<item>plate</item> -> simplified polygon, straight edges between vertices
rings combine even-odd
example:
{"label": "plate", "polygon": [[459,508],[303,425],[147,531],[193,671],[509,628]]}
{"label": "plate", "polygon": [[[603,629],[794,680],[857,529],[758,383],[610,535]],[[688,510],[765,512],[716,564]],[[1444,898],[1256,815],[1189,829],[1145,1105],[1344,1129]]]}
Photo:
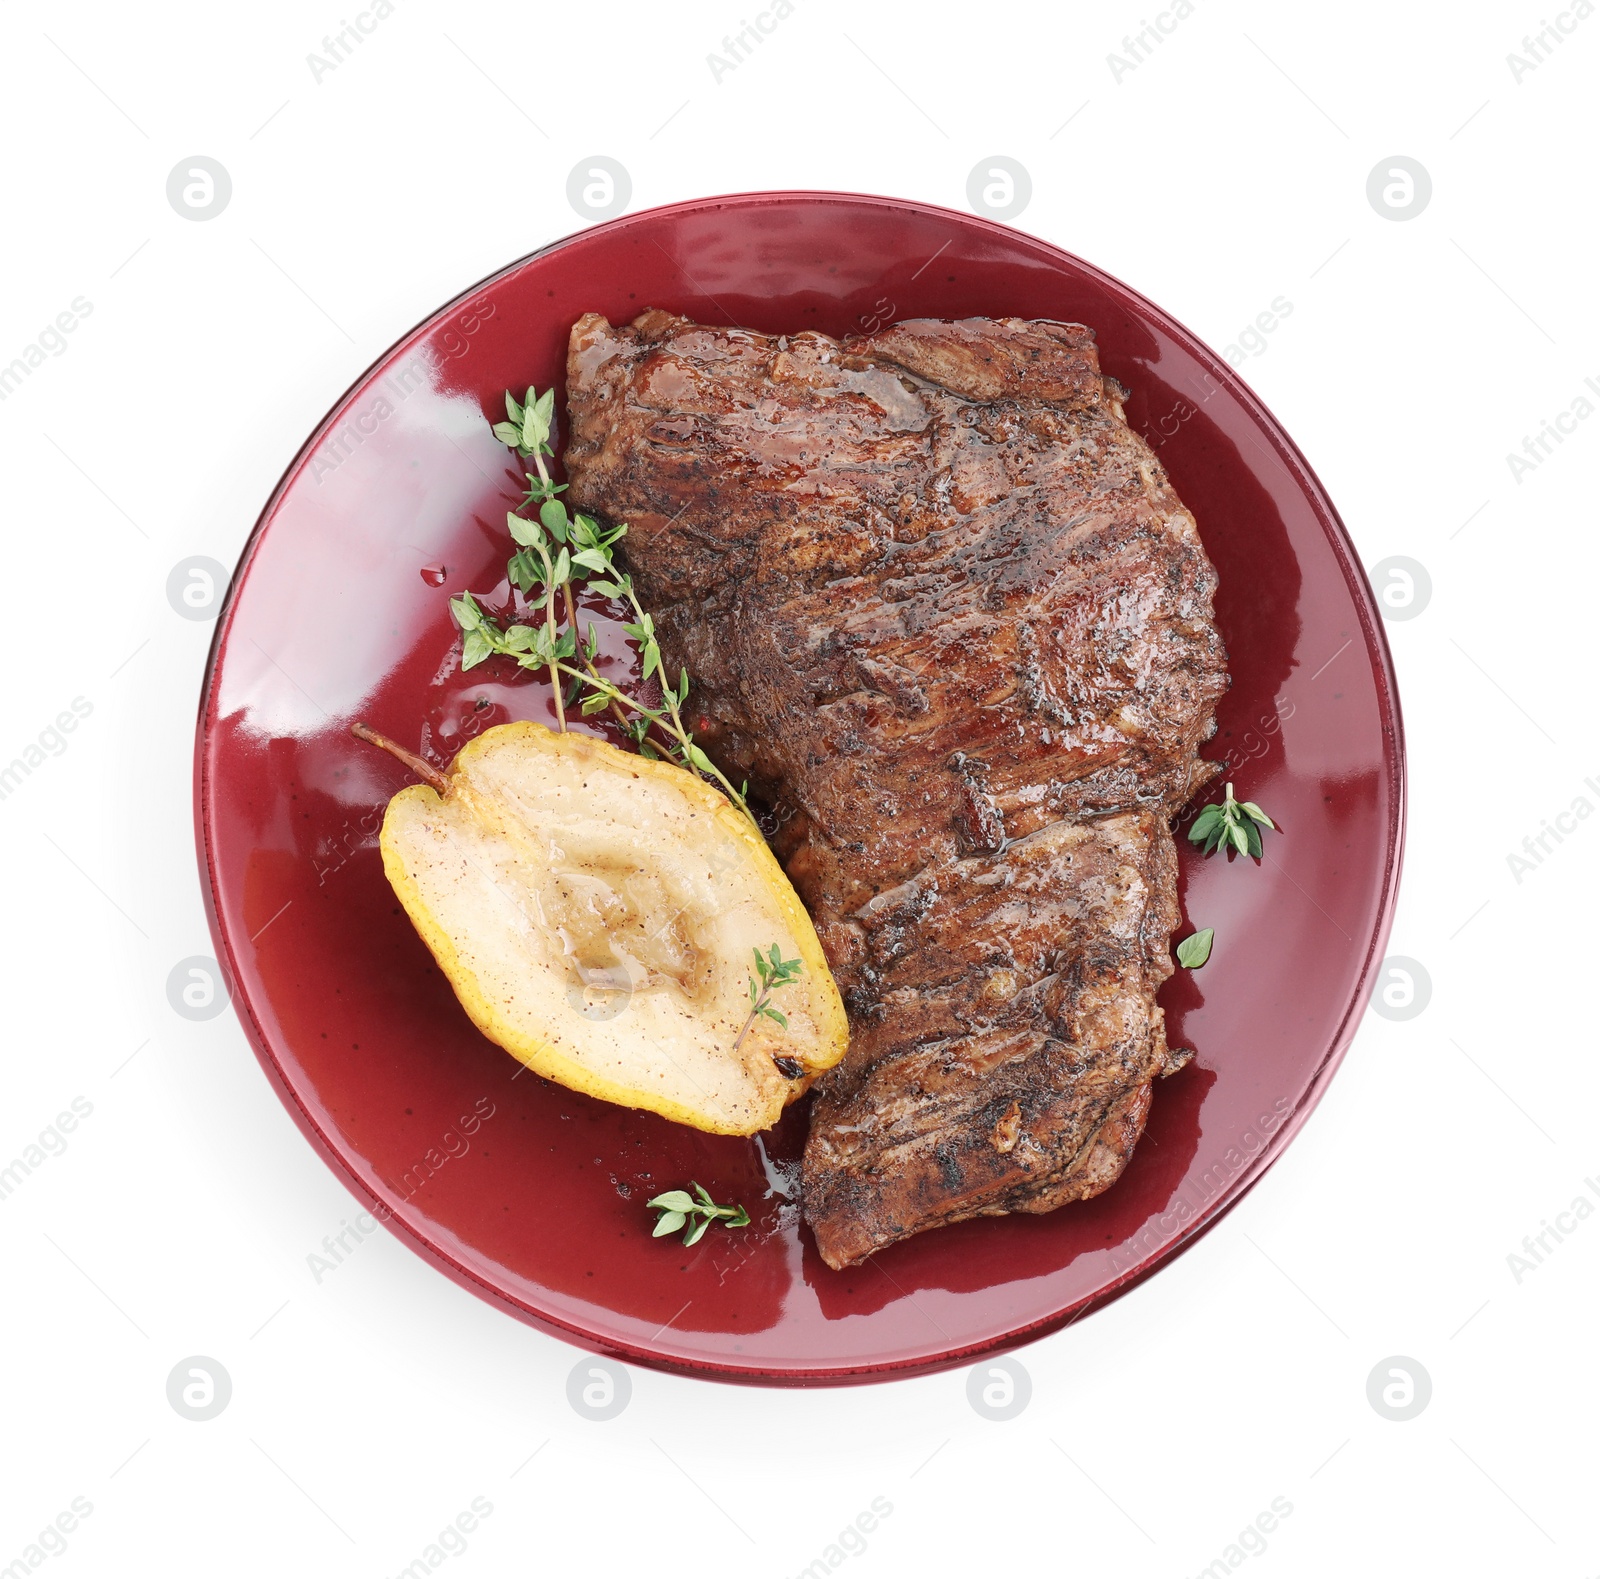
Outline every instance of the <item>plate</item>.
{"label": "plate", "polygon": [[[549,246],[471,289],[397,343],[340,400],[287,470],[243,553],[215,631],[196,748],[197,837],[220,964],[259,1058],[303,1131],[371,1214],[460,1284],[535,1326],[624,1359],[721,1379],[806,1385],[937,1369],[1056,1329],[1150,1274],[1237,1204],[1302,1125],[1337,1068],[1380,964],[1399,875],[1404,799],[1403,746],[1394,679],[1373,597],[1332,505],[1295,445],[1226,364],[1152,303],[1080,259],[996,223],[915,203],[847,194],[786,192],[698,200],[625,217]],[[506,510],[521,494],[520,467],[488,431],[506,390],[560,383],[569,325],[587,309],[623,322],[649,306],[776,333],[815,328],[837,336],[906,317],[1019,316],[1081,321],[1097,331],[1104,368],[1132,391],[1126,414],[1163,460],[1220,573],[1216,612],[1234,676],[1209,753],[1281,823],[1260,866],[1181,852],[1185,925],[1214,926],[1219,942],[1202,972],[1180,970],[1162,993],[1172,1040],[1198,1056],[1158,1087],[1148,1129],[1122,1179],[1101,1197],[1048,1214],[976,1221],[924,1234],[841,1273],[823,1265],[792,1201],[806,1116],[795,1108],[764,1140],[712,1137],[567,1092],[526,1071],[472,1028],[385,883],[375,842],[382,812],[405,770],[348,735],[357,717],[444,762],[468,738],[507,719],[552,716],[543,684],[516,672],[460,671],[448,596],[503,588]],[[715,1229],[694,1249],[649,1237],[648,1197],[693,1179],[753,1214],[743,1233]]]}

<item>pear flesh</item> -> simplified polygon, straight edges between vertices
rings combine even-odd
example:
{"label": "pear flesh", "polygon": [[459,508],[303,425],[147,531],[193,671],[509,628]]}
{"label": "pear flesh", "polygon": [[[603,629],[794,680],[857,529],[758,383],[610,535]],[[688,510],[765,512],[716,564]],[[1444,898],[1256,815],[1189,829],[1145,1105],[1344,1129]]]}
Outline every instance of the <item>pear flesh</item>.
{"label": "pear flesh", "polygon": [[[816,1075],[842,1058],[849,1037],[844,1010],[810,919],[780,866],[748,820],[711,786],[680,767],[627,753],[593,738],[524,722],[493,727],[461,750],[440,791],[414,784],[392,797],[379,839],[386,877],[471,1018],[484,1034],[538,1073],[573,1089],[715,1133],[749,1135],[769,1126]],[[783,958],[801,960],[801,974],[769,1000],[788,1021],[786,1030],[764,1015],[750,1021],[753,949],[766,955],[776,942]]]}

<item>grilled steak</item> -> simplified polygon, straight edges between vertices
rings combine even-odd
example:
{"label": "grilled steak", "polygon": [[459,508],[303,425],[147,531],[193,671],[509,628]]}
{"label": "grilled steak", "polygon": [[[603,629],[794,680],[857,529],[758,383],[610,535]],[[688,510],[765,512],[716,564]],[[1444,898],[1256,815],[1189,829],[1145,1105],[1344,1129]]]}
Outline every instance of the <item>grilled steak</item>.
{"label": "grilled steak", "polygon": [[570,499],[630,524],[625,553],[673,671],[686,664],[698,687],[688,712],[714,756],[771,800],[780,826],[773,843],[815,921],[851,1017],[851,1050],[818,1084],[803,1167],[804,1211],[826,1262],[840,1268],[919,1231],[978,1215],[1047,1211],[1114,1183],[1144,1128],[1154,1078],[1178,1066],[1155,1002],[1178,918],[1172,817],[1215,770],[1197,756],[1228,680],[1212,616],[1214,571],[1158,460],[1123,421],[1120,387],[1100,373],[1092,332],[1078,325],[1017,320],[910,321],[848,340],[713,329],[653,310],[621,329],[592,314],[573,327],[568,368]]}

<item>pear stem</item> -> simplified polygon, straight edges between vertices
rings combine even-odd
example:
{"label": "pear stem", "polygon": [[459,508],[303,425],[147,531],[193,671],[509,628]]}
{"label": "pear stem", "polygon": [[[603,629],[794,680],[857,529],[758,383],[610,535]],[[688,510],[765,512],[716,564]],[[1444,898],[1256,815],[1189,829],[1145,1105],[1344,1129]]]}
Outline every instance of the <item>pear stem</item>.
{"label": "pear stem", "polygon": [[385,751],[407,766],[442,797],[449,796],[451,785],[449,778],[431,764],[384,735],[373,730],[362,721],[351,724],[351,733],[358,738]]}

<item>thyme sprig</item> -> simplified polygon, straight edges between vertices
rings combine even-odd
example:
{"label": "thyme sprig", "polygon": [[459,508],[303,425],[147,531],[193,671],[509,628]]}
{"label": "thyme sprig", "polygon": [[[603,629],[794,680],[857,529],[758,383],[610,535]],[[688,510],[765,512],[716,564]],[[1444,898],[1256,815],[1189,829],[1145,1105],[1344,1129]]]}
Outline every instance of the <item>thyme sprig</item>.
{"label": "thyme sprig", "polygon": [[[559,730],[566,731],[565,709],[555,656],[558,595],[570,579],[570,558],[558,551],[554,564],[547,549],[545,533],[536,533],[530,523],[514,513],[508,513],[508,526],[521,550],[508,564],[508,575],[526,596],[534,584],[532,553],[536,551],[543,574],[545,623],[550,639],[546,663],[552,688]],[[544,458],[554,454],[549,441],[553,419],[554,387],[540,396],[530,387],[526,403],[519,403],[509,391],[504,394],[509,421],[493,425],[494,436],[516,447],[521,457],[534,459],[537,476],[528,473],[529,490],[524,504],[539,503],[542,508],[560,504],[556,496],[565,486],[553,484]],[[470,668],[464,639],[463,669]],[[550,535],[564,547],[564,536]],[[522,570],[522,581],[518,583],[517,569]],[[476,662],[490,655],[482,651]]]}
{"label": "thyme sprig", "polygon": [[751,1220],[743,1205],[721,1206],[714,1202],[708,1192],[696,1182],[692,1182],[693,1197],[685,1190],[668,1191],[650,1200],[646,1206],[660,1213],[651,1237],[663,1237],[688,1224],[682,1243],[687,1247],[696,1244],[713,1222],[720,1221],[729,1229],[747,1226]]}
{"label": "thyme sprig", "polygon": [[[765,957],[759,948],[752,948],[756,969],[747,979],[751,1009],[732,1047],[735,1053],[758,1018],[768,1018],[786,1030],[788,1023],[786,1016],[771,1004],[772,993],[800,978],[803,963],[798,959],[782,960],[779,944],[774,943]],[[775,1056],[774,1062],[780,1073],[790,1079],[798,1078],[804,1067],[792,1058]]]}
{"label": "thyme sprig", "polygon": [[[534,517],[508,511],[507,526],[516,549],[506,564],[508,581],[543,614],[538,623],[500,623],[469,592],[451,600],[452,613],[463,632],[462,668],[468,670],[495,654],[510,657],[523,668],[546,671],[553,689],[559,729],[566,731],[566,709],[576,703],[584,717],[608,711],[645,757],[671,760],[715,784],[755,824],[743,787],[737,790],[694,739],[681,714],[692,685],[687,670],[681,668],[675,684],[667,674],[652,616],[641,607],[630,577],[616,566],[613,552],[628,530],[626,523],[607,528],[586,513],[570,512],[559,496],[567,485],[552,482],[545,458],[552,455],[553,388],[540,395],[531,387],[524,402],[506,392],[507,420],[493,425],[494,436],[534,463],[522,509],[538,508]],[[599,640],[592,621],[580,642],[574,592],[579,586],[626,604],[631,616],[622,629],[639,645],[643,685],[655,681],[661,695],[657,703],[624,690],[598,671]]]}
{"label": "thyme sprig", "polygon": [[1260,827],[1278,831],[1271,818],[1253,802],[1240,802],[1234,799],[1233,786],[1230,781],[1226,786],[1224,802],[1207,805],[1198,815],[1187,833],[1188,840],[1201,845],[1206,856],[1221,847],[1258,859],[1263,853]]}

